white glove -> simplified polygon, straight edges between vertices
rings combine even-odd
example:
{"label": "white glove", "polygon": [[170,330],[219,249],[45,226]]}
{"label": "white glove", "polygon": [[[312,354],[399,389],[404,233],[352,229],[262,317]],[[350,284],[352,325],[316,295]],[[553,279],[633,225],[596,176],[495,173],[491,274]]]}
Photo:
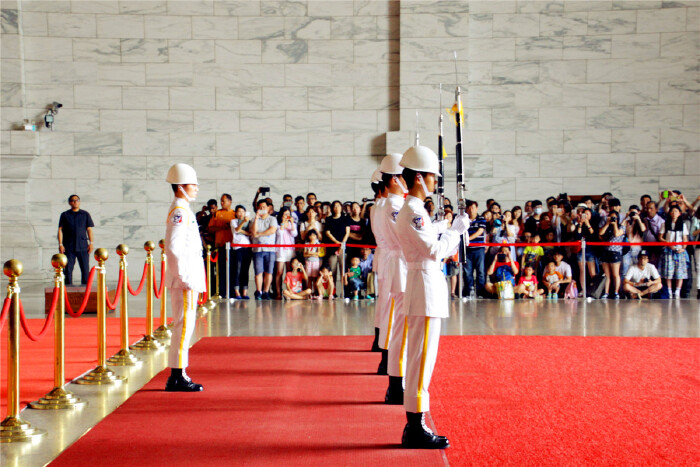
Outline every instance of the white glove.
{"label": "white glove", "polygon": [[436,228],[438,235],[443,234],[447,229],[447,221],[448,220],[444,219],[442,221],[438,221],[433,224]]}
{"label": "white glove", "polygon": [[469,217],[465,214],[462,214],[455,217],[452,223],[451,230],[455,231],[459,234],[462,235],[467,232],[470,225]]}

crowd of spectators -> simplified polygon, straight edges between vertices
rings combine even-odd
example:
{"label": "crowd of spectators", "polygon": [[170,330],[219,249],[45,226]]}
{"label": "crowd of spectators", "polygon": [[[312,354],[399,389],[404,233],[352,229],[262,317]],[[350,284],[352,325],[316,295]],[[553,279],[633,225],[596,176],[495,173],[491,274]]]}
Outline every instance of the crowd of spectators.
{"label": "crowd of spectators", "polygon": [[[672,243],[700,239],[700,195],[692,204],[679,190],[663,190],[655,201],[649,194],[641,196],[640,201],[624,210],[619,200],[609,193],[598,196],[570,196],[565,193],[542,200],[532,200],[506,210],[494,199],[488,199],[483,209],[474,201],[467,200],[465,207],[471,221],[469,231],[470,245],[464,249],[462,268],[464,275],[462,296],[476,298],[509,298],[508,291],[516,298],[551,298],[583,296],[582,284],[587,284],[589,296],[602,299],[635,298],[678,298],[690,296],[693,283],[700,299],[700,248]],[[345,296],[354,300],[373,297],[372,250],[361,246],[375,244],[369,219],[373,200],[320,202],[314,193],[295,197],[286,193],[278,210],[262,186],[253,199],[254,212],[250,214],[241,203],[233,209],[231,195],[222,194],[220,209],[216,200],[210,200],[197,215],[203,242],[219,252],[219,261],[224,258],[226,241],[236,245],[256,244],[253,248],[233,246],[227,274],[224,262],[218,279],[221,291],[228,279],[232,298],[248,299],[249,265],[253,264],[256,299],[286,299],[335,298],[337,287],[345,287]],[[444,271],[450,283],[452,298],[458,297],[459,253],[457,249],[444,262]],[[587,242],[665,242],[669,246],[588,245],[582,252],[581,239]],[[431,216],[437,216],[435,199],[427,198],[424,205]],[[445,218],[450,224],[454,214],[450,199],[445,199]],[[532,244],[527,246],[481,246],[480,243],[519,243]],[[346,258],[341,258],[341,248],[316,246],[329,243],[346,245]],[[263,246],[296,244],[304,247]]]}

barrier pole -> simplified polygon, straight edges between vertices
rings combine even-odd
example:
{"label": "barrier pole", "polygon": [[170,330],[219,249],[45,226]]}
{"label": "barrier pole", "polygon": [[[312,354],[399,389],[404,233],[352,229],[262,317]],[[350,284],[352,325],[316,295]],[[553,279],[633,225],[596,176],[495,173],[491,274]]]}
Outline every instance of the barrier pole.
{"label": "barrier pole", "polygon": [[227,271],[226,292],[226,299],[230,301],[230,279],[227,274],[230,274],[230,242],[226,242],[226,265]]}
{"label": "barrier pole", "polygon": [[[208,301],[203,304],[203,308],[212,309],[217,305],[213,298],[213,294],[211,292],[212,288],[211,279],[211,245],[206,246],[207,251],[206,256],[206,275],[209,282],[209,291]],[[218,293],[218,283],[219,279],[218,274],[215,279],[217,287],[217,295]],[[218,272],[218,268],[216,271]]]}
{"label": "barrier pole", "polygon": [[120,305],[120,350],[106,361],[110,366],[139,366],[144,362],[129,350],[128,309],[128,266],[126,258],[130,250],[126,244],[121,244],[117,246],[116,251],[120,259],[119,267],[124,276],[124,283],[121,290]]}
{"label": "barrier pole", "polygon": [[20,352],[19,338],[20,316],[20,289],[18,283],[18,278],[23,272],[23,266],[20,261],[13,259],[4,263],[3,272],[9,278],[8,289],[8,297],[12,302],[8,314],[8,347],[7,366],[8,370],[7,381],[7,417],[0,424],[0,443],[26,442],[34,440],[47,435],[46,431],[32,427],[30,423],[20,418],[20,396],[19,392],[20,386],[19,364]]}
{"label": "barrier pole", "polygon": [[[167,323],[167,287],[162,287],[163,290],[160,299],[160,325],[154,332],[154,336],[162,342],[166,344],[169,342],[172,333]],[[164,248],[165,248],[165,240],[161,239],[159,242],[159,246],[161,249],[161,262],[162,268],[167,268],[167,260]],[[161,276],[163,281],[166,275],[162,273]]]}
{"label": "barrier pole", "polygon": [[67,263],[67,257],[62,254],[54,254],[51,259],[51,263],[55,270],[55,286],[58,290],[59,296],[54,321],[54,388],[42,398],[29,404],[29,408],[44,410],[83,408],[87,402],[82,400],[71,392],[65,389],[65,278],[63,271]]}
{"label": "barrier pole", "polygon": [[[105,263],[109,256],[108,250],[100,248],[95,251],[94,257],[98,264],[96,267],[98,285],[97,292],[97,310],[98,332],[98,366],[75,381],[78,384],[94,385],[119,384],[128,380],[126,377],[118,375],[106,368],[106,314],[107,310],[106,299],[106,272]],[[125,283],[122,287],[127,287]]]}
{"label": "barrier pole", "polygon": [[[342,278],[345,273],[345,263],[346,245],[345,243],[341,243],[341,272],[340,281],[341,293],[341,297],[344,301],[345,297],[345,289]],[[336,296],[337,294],[337,289],[336,291]]]}
{"label": "barrier pole", "polygon": [[586,253],[586,243],[585,238],[581,238],[581,251],[583,260],[583,268],[584,270],[582,276],[582,286],[583,298],[585,299],[587,298],[586,283],[587,266]]}
{"label": "barrier pole", "polygon": [[152,253],[156,247],[153,241],[148,241],[144,243],[144,248],[147,253],[146,260],[147,267],[146,286],[146,298],[147,302],[146,311],[146,335],[131,347],[132,349],[145,350],[159,350],[164,348],[164,344],[158,341],[153,334],[153,274],[153,270]]}
{"label": "barrier pole", "polygon": [[216,280],[216,291],[214,297],[211,299],[218,302],[222,298],[220,294],[220,270],[218,248],[217,250],[217,256],[215,264]]}

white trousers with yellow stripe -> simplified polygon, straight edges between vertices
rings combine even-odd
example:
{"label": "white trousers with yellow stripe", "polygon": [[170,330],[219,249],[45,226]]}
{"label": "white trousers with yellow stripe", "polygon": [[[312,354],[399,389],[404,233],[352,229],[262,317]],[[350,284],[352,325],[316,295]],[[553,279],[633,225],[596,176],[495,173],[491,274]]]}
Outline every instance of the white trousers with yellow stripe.
{"label": "white trousers with yellow stripe", "polygon": [[388,349],[387,335],[390,331],[391,316],[392,310],[392,303],[390,290],[390,281],[385,279],[380,278],[378,282],[378,296],[375,308],[375,327],[379,327],[380,331],[378,344],[381,349]]}
{"label": "white trousers with yellow stripe", "polygon": [[407,316],[408,330],[406,373],[404,397],[404,407],[407,412],[426,412],[430,410],[429,387],[437,356],[441,323],[441,318],[435,318],[419,316]]}
{"label": "white trousers with yellow stripe", "polygon": [[168,364],[170,368],[178,368],[185,369],[188,365],[188,357],[191,338],[195,329],[197,300],[198,294],[191,290],[187,289],[170,289],[171,299],[171,303],[173,318],[171,344],[169,350]]}
{"label": "white trousers with yellow stripe", "polygon": [[404,293],[396,293],[391,295],[394,301],[394,309],[391,321],[391,329],[388,338],[388,363],[387,370],[389,376],[405,376],[405,370],[407,344],[407,328],[406,317],[404,309]]}

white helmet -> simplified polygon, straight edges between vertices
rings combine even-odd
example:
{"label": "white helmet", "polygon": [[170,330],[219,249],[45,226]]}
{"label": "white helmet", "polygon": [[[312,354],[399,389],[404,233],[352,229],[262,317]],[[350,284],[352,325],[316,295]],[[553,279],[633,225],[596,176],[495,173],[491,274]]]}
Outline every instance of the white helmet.
{"label": "white helmet", "polygon": [[430,148],[423,146],[415,146],[408,149],[404,154],[400,162],[400,166],[419,172],[433,173],[439,176],[439,163],[437,155]]}
{"label": "white helmet", "polygon": [[196,172],[190,165],[182,163],[178,163],[170,167],[166,177],[166,182],[179,185],[192,184],[198,184]]}
{"label": "white helmet", "polygon": [[403,156],[402,154],[398,153],[391,153],[383,158],[380,165],[379,170],[383,173],[387,174],[396,175],[402,174],[403,168],[399,164]]}
{"label": "white helmet", "polygon": [[371,179],[371,184],[373,184],[378,183],[382,181],[381,175],[382,175],[381,171],[378,169],[376,169],[373,173]]}

